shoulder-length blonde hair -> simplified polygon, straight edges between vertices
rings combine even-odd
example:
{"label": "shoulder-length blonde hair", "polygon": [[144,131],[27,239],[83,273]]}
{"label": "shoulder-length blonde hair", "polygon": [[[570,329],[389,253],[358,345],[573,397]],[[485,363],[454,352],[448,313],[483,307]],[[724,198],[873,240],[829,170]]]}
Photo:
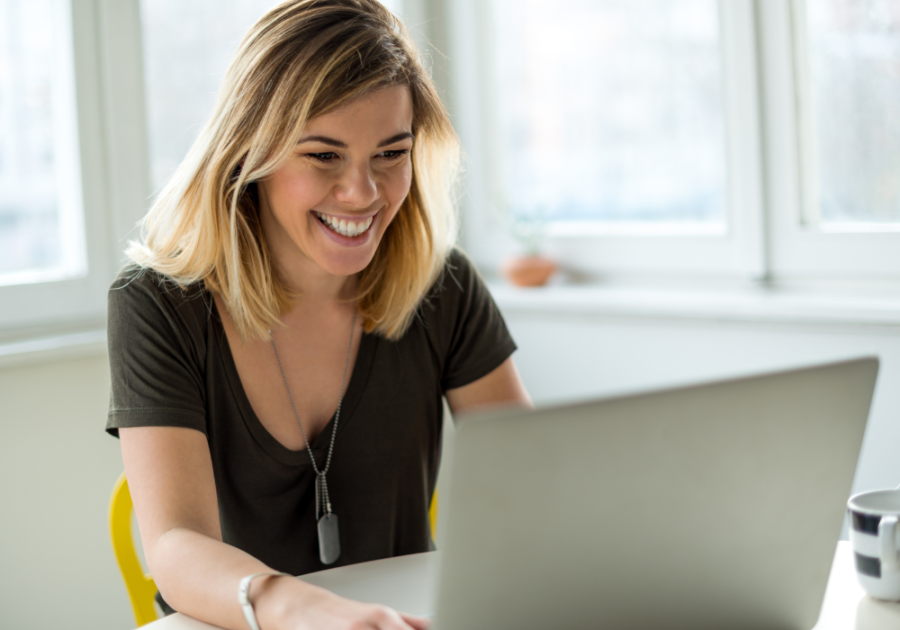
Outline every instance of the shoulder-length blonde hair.
{"label": "shoulder-length blonde hair", "polygon": [[395,340],[406,330],[424,294],[439,275],[456,236],[456,216],[451,195],[458,166],[459,144],[446,112],[406,30],[394,15],[375,0],[290,0],[269,11],[246,34],[225,77],[214,111],[192,148],[142,222],[141,240],[130,244],[125,254],[138,265],[156,270],[182,285],[201,281],[221,295],[243,339],[252,334],[267,339],[269,329],[289,307],[292,296],[275,269],[261,226],[257,182],[270,175],[291,155],[307,121],[379,89],[399,85],[408,86],[412,95],[414,146],[411,154],[413,173],[410,191],[383,237],[372,261],[360,274],[358,305],[366,330]]}

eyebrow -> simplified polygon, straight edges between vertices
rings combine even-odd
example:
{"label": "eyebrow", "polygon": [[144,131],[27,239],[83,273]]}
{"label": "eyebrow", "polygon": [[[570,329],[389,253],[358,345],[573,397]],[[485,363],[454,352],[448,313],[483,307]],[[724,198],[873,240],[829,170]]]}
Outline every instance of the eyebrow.
{"label": "eyebrow", "polygon": [[[307,136],[299,140],[298,144],[310,142],[316,142],[339,148],[348,148],[347,144],[339,140],[323,136]],[[410,132],[403,132],[384,140],[377,145],[379,148],[393,144],[406,139],[416,137]]]}
{"label": "eyebrow", "polygon": [[403,132],[387,139],[378,144],[378,148],[386,146],[399,142],[408,138],[414,139],[414,135],[410,132]]}

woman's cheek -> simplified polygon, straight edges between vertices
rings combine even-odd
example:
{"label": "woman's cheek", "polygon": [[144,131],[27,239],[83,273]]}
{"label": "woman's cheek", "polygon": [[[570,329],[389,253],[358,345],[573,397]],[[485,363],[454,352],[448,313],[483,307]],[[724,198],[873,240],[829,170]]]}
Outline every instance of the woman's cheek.
{"label": "woman's cheek", "polygon": [[320,173],[308,171],[295,174],[286,181],[285,181],[282,189],[286,196],[290,197],[296,202],[300,202],[308,204],[313,204],[319,201],[327,192],[329,188],[329,178]]}
{"label": "woman's cheek", "polygon": [[402,170],[396,184],[397,187],[393,194],[395,204],[399,204],[405,199],[409,192],[411,186],[412,174],[412,166],[408,159],[402,167]]}

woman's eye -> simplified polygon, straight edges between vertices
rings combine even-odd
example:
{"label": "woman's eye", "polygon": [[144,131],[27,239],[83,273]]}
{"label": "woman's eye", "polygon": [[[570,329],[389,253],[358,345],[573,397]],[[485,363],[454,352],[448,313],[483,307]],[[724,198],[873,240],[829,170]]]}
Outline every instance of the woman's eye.
{"label": "woman's eye", "polygon": [[324,152],[322,153],[310,153],[306,154],[306,156],[314,159],[321,162],[328,162],[332,161],[337,158],[337,154],[330,152]]}
{"label": "woman's eye", "polygon": [[399,150],[391,150],[383,152],[379,155],[384,158],[389,160],[393,160],[398,159],[403,156],[409,153],[409,149],[401,149]]}

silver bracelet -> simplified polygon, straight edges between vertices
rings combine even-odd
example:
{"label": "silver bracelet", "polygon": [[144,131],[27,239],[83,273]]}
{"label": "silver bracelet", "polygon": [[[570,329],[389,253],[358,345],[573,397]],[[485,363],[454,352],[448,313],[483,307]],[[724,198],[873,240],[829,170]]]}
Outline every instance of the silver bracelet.
{"label": "silver bracelet", "polygon": [[249,593],[252,580],[257,577],[264,576],[288,576],[289,574],[278,572],[264,572],[248,575],[241,579],[238,590],[238,601],[242,607],[245,618],[251,630],[260,630]]}

